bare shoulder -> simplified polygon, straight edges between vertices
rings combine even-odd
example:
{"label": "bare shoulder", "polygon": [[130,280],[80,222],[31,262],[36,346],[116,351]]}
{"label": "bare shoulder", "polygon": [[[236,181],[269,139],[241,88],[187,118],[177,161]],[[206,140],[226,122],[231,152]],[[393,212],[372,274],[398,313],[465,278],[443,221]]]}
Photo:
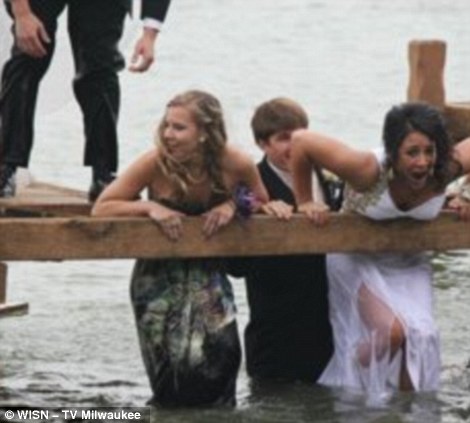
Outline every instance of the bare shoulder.
{"label": "bare shoulder", "polygon": [[154,165],[158,163],[160,159],[160,153],[158,149],[157,148],[153,148],[145,152],[139,157],[137,158],[136,162],[141,162],[142,164],[149,165]]}
{"label": "bare shoulder", "polygon": [[145,152],[138,157],[122,172],[117,180],[118,183],[126,186],[139,187],[151,184],[158,176],[158,165],[159,157],[158,152],[154,147],[153,149]]}
{"label": "bare shoulder", "polygon": [[381,169],[380,165],[375,154],[367,152],[363,152],[354,157],[345,168],[343,172],[339,174],[341,178],[349,184],[355,191],[362,192],[371,189],[377,182],[379,180]]}
{"label": "bare shoulder", "polygon": [[128,170],[133,172],[144,173],[150,173],[154,172],[157,167],[160,160],[160,155],[157,149],[153,147],[153,149],[147,151],[142,154],[129,166]]}
{"label": "bare shoulder", "polygon": [[232,172],[241,173],[245,172],[249,170],[255,166],[253,159],[249,155],[237,148],[231,146],[227,146],[223,158],[223,166],[227,171]]}

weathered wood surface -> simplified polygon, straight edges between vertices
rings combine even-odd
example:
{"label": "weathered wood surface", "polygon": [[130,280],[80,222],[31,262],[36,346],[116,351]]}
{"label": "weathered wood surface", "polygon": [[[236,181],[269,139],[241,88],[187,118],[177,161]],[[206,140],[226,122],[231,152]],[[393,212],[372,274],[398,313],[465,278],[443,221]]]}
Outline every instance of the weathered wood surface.
{"label": "weathered wood surface", "polygon": [[409,43],[408,52],[408,59],[410,71],[408,88],[407,92],[408,100],[413,101],[426,101],[439,107],[443,106],[445,102],[444,72],[446,53],[446,43],[440,40],[414,40]]}
{"label": "weathered wood surface", "polygon": [[27,303],[13,303],[11,304],[0,304],[0,318],[9,317],[17,317],[22,316],[28,314],[29,306]]}
{"label": "weathered wood surface", "polygon": [[26,184],[20,183],[15,198],[0,199],[0,216],[45,216],[62,216],[89,215],[91,206],[87,199],[86,193],[78,190],[47,183],[33,181]]}
{"label": "weathered wood surface", "polygon": [[453,103],[449,103],[444,106],[443,112],[446,119],[449,131],[451,136],[453,140],[458,141],[470,136],[470,102],[463,102],[459,103],[455,102]]}
{"label": "weathered wood surface", "polygon": [[444,73],[446,54],[446,42],[439,40],[412,40],[408,46],[409,79],[407,91],[407,101],[423,101],[439,107],[443,112],[446,119],[449,132],[454,141],[459,141],[470,136],[470,102],[453,102],[446,100]]}
{"label": "weathered wood surface", "polygon": [[5,303],[6,299],[7,278],[7,265],[4,263],[0,263],[0,305]]}
{"label": "weathered wood surface", "polygon": [[13,303],[7,304],[6,301],[7,275],[7,265],[4,263],[0,263],[0,318],[18,316],[22,315],[27,314],[28,310],[28,303]]}
{"label": "weathered wood surface", "polygon": [[202,257],[279,255],[341,251],[346,252],[407,251],[461,249],[470,248],[470,224],[457,220],[455,214],[448,212],[431,222],[419,222],[405,219],[378,223],[354,215],[333,215],[327,227],[316,227],[303,216],[295,216],[290,222],[282,222],[268,216],[255,216],[247,221],[233,223],[207,241],[201,233],[202,217],[189,217],[184,219],[184,234],[179,242],[169,242],[154,222],[145,218],[46,218],[0,219],[0,260],[50,260],[73,259],[101,259],[147,257],[161,258],[178,257]]}

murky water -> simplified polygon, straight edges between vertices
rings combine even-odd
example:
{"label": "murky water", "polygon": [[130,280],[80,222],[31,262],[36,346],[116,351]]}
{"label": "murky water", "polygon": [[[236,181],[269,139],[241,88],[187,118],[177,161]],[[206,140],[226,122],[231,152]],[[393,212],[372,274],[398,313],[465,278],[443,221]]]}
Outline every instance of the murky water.
{"label": "murky water", "polygon": [[[258,159],[261,155],[251,140],[248,123],[254,107],[260,102],[277,95],[291,96],[301,102],[309,111],[312,127],[339,136],[360,147],[374,147],[379,141],[383,115],[390,106],[405,99],[408,79],[407,44],[410,39],[442,39],[448,42],[446,81],[448,101],[470,100],[470,32],[467,19],[470,9],[468,0],[397,0],[390,2],[371,0],[265,0],[244,1],[226,0],[180,0],[174,2],[158,45],[157,63],[152,71],[144,75],[122,74],[123,106],[120,124],[122,167],[151,145],[153,129],[166,101],[177,92],[196,87],[214,92],[224,104],[232,141]],[[30,302],[30,314],[26,317],[0,320],[0,405],[22,404],[47,406],[98,405],[141,406],[150,394],[138,347],[128,295],[128,282],[132,261],[109,262],[9,263],[9,300]],[[398,394],[387,407],[366,407],[363,398],[314,386],[296,385],[264,387],[251,386],[243,368],[240,373],[236,410],[167,411],[158,413],[158,422],[207,422],[224,420],[232,422],[464,422],[470,419],[470,370],[466,367],[470,357],[470,328],[467,315],[470,302],[470,266],[467,252],[454,252],[435,256],[436,315],[441,332],[443,354],[442,387],[437,396]],[[87,190],[90,174],[81,166],[83,142],[80,114],[70,95],[71,68],[65,32],[62,28],[59,54],[44,84],[38,114],[36,143],[30,168],[37,178]],[[248,313],[242,281],[234,280],[241,327],[245,325]],[[0,61],[5,57],[7,38],[5,17],[0,17]],[[130,32],[123,43],[128,52],[134,36]]]}

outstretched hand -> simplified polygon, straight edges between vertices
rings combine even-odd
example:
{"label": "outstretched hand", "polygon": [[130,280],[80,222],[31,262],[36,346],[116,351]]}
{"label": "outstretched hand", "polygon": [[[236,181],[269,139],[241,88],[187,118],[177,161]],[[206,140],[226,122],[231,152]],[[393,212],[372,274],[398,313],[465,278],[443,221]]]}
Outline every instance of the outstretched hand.
{"label": "outstretched hand", "polygon": [[321,226],[325,225],[329,220],[330,214],[329,212],[330,210],[328,206],[321,202],[317,203],[310,201],[299,205],[298,210],[301,213],[305,214],[309,220],[311,220],[315,225]]}

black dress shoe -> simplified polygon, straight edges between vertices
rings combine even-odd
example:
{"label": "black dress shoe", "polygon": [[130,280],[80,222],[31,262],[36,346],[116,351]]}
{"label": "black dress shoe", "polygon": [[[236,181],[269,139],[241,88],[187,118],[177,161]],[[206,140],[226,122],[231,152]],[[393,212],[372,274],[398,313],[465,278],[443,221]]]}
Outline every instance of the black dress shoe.
{"label": "black dress shoe", "polygon": [[0,166],[0,198],[10,198],[15,196],[16,192],[16,167],[7,164]]}
{"label": "black dress shoe", "polygon": [[116,177],[111,173],[106,173],[102,174],[93,176],[92,181],[90,188],[88,192],[88,198],[90,202],[94,202],[99,196],[102,192]]}

